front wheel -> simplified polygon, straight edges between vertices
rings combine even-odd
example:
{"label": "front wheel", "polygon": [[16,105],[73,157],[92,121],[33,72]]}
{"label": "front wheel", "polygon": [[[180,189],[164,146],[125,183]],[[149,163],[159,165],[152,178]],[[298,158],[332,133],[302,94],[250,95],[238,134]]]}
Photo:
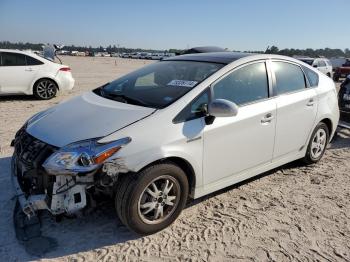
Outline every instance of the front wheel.
{"label": "front wheel", "polygon": [[303,160],[306,164],[310,164],[318,162],[322,157],[326,149],[329,139],[329,130],[326,124],[322,122],[320,122],[316,127],[313,132],[310,139],[305,157],[304,156]]}
{"label": "front wheel", "polygon": [[136,233],[144,235],[154,233],[163,229],[171,224],[180,214],[186,203],[189,187],[186,175],[180,167],[170,162],[155,165],[147,168],[138,174],[128,174],[124,176],[117,186],[117,190],[115,200],[115,204],[118,216],[123,223]]}

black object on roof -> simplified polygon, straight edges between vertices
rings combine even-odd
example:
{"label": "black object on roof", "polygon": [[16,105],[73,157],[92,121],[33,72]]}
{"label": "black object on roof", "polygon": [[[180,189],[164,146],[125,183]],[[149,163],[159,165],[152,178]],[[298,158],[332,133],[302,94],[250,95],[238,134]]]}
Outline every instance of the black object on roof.
{"label": "black object on roof", "polygon": [[212,53],[205,53],[189,54],[177,56],[165,59],[163,60],[166,61],[190,61],[207,62],[220,63],[224,64],[228,64],[234,61],[247,56],[253,55],[255,54],[236,52],[214,52]]}
{"label": "black object on roof", "polygon": [[182,54],[189,54],[200,53],[217,52],[225,52],[226,50],[220,47],[212,46],[204,46],[202,47],[195,47],[187,50]]}

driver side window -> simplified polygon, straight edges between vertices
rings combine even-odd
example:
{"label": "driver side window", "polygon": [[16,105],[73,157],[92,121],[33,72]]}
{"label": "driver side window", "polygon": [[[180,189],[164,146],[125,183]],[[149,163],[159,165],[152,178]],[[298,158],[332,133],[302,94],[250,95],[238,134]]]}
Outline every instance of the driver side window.
{"label": "driver side window", "polygon": [[225,99],[235,103],[238,105],[241,105],[257,101],[263,99],[268,98],[268,81],[266,67],[264,62],[259,62],[252,64],[248,65],[235,70],[220,80],[216,82],[213,86],[213,99]]}

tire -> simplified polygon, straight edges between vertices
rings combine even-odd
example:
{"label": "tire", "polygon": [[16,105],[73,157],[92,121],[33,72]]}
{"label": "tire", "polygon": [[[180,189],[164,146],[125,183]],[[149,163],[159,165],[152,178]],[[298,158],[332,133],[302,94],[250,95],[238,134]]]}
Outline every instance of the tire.
{"label": "tire", "polygon": [[327,76],[331,78],[331,74],[329,73],[327,73]]}
{"label": "tire", "polygon": [[304,163],[309,164],[317,163],[322,157],[323,156],[329,141],[329,130],[326,124],[322,122],[320,122],[315,128],[311,136],[308,146],[307,151],[304,158],[302,159]]}
{"label": "tire", "polygon": [[334,75],[333,78],[334,81],[337,82],[338,82],[340,77],[338,75]]}
{"label": "tire", "polygon": [[35,83],[33,91],[34,96],[38,99],[43,100],[47,100],[51,99],[56,96],[58,88],[56,83],[52,80],[48,79],[41,79]]}
{"label": "tire", "polygon": [[[126,174],[118,183],[115,196],[115,205],[118,216],[124,225],[125,225],[131,230],[139,234],[144,235],[152,234],[161,230],[172,224],[179,215],[185,206],[187,199],[189,189],[187,177],[183,170],[178,166],[170,162],[166,162],[151,166],[136,174]],[[158,195],[156,189],[160,190]]]}

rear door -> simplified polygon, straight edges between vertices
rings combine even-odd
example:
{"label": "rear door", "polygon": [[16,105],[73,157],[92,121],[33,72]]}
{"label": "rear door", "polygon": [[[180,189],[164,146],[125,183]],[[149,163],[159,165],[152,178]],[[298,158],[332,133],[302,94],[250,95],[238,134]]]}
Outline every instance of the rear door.
{"label": "rear door", "polygon": [[[6,94],[10,94],[23,93],[28,92],[35,77],[36,73],[36,67],[29,65],[27,65],[26,58],[27,56],[23,54],[11,52],[2,52],[1,55],[0,80],[0,88],[1,93]],[[36,61],[41,62],[35,59]]]}
{"label": "rear door", "polygon": [[317,94],[314,88],[308,87],[308,83],[303,71],[299,65],[290,62],[282,61],[271,61],[274,78],[274,92],[276,96],[277,108],[277,116],[276,133],[274,153],[273,155],[274,159],[298,153],[304,147],[307,142],[308,137],[314,124],[317,112]]}

